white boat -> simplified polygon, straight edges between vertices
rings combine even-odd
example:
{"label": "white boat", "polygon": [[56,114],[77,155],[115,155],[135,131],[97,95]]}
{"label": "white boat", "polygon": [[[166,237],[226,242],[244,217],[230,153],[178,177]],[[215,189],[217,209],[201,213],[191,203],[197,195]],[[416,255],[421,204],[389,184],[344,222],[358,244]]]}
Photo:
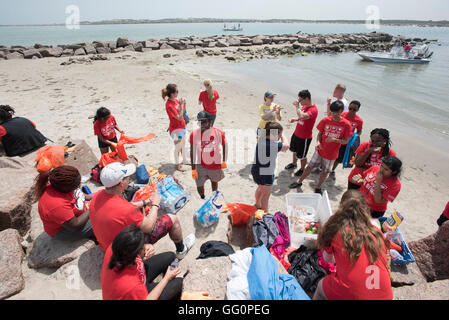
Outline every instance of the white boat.
{"label": "white boat", "polygon": [[241,31],[244,29],[240,27],[240,24],[237,25],[239,26],[233,25],[233,27],[232,28],[228,27],[227,28],[225,23],[224,26],[223,31]]}
{"label": "white boat", "polygon": [[402,45],[395,45],[390,52],[377,53],[367,52],[358,52],[359,56],[365,61],[382,63],[398,63],[421,64],[425,64],[431,62],[431,57],[434,53],[430,51],[428,44],[414,46],[408,53],[404,51]]}

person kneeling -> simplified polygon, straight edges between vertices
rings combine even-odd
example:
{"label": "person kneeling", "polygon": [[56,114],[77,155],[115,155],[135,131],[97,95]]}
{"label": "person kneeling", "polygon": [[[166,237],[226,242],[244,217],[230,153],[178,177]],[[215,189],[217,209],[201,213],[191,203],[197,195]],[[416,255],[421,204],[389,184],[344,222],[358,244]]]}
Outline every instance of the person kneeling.
{"label": "person kneeling", "polygon": [[[101,281],[103,300],[179,300],[182,293],[183,278],[175,278],[181,271],[179,267],[170,268],[170,264],[175,260],[175,254],[171,252],[165,252],[154,256],[154,248],[150,245],[145,243],[145,233],[133,224],[120,232],[115,238],[112,244],[107,248],[104,259],[101,275]],[[158,283],[153,282],[156,277],[164,272],[165,274],[161,281]]]}

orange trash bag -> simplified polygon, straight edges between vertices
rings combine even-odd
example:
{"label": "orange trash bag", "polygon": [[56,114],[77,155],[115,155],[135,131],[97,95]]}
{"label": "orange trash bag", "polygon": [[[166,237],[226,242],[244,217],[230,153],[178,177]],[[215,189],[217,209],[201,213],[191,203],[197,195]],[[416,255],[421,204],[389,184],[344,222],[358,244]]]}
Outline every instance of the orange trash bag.
{"label": "orange trash bag", "polygon": [[[153,193],[156,192],[156,186],[155,184],[151,184],[144,187],[136,192],[133,198],[133,202],[138,201],[145,200],[145,201],[149,200]],[[145,213],[146,215],[149,211],[149,207],[146,207],[145,209]]]}
{"label": "orange trash bag", "polygon": [[255,213],[258,209],[257,208],[253,206],[240,203],[231,203],[224,205],[223,211],[226,212],[230,212],[232,216],[233,226],[246,225],[251,216],[255,214]]}
{"label": "orange trash bag", "polygon": [[111,152],[103,154],[102,154],[99,162],[99,166],[102,168],[103,168],[109,164],[111,163],[118,162],[123,162],[118,156],[117,152]]}
{"label": "orange trash bag", "polygon": [[121,136],[117,144],[117,153],[119,158],[123,161],[127,161],[128,157],[124,147],[125,144],[134,144],[143,142],[148,141],[154,138],[155,134],[150,132],[147,136],[135,138],[133,137],[129,137],[122,135]]}
{"label": "orange trash bag", "polygon": [[46,146],[41,148],[37,152],[37,156],[36,154],[35,162],[37,162],[37,168],[38,172],[42,172],[52,170],[50,169],[56,168],[61,166],[65,164],[64,153],[64,146]]}

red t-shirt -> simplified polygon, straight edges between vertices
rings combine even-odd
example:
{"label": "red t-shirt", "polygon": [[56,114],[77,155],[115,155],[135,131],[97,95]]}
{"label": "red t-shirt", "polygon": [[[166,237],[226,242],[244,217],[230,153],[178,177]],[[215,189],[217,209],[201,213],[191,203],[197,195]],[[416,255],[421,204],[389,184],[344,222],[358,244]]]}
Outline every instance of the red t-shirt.
{"label": "red t-shirt", "polygon": [[295,132],[294,133],[296,137],[303,139],[310,139],[313,137],[312,134],[313,128],[315,124],[318,114],[318,110],[315,104],[312,105],[307,107],[308,106],[303,106],[301,110],[303,112],[309,115],[310,117],[309,119],[305,120],[299,120],[296,126]]}
{"label": "red t-shirt", "polygon": [[352,127],[352,131],[353,133],[357,131],[355,130],[362,131],[363,127],[363,121],[361,117],[357,115],[354,118],[350,117],[348,112],[345,112],[341,114],[341,116],[350,122]]}
{"label": "red t-shirt", "polygon": [[108,265],[112,256],[112,244],[107,249],[105,253],[101,274],[101,283],[103,300],[146,300],[148,296],[148,291],[146,285],[146,274],[143,261],[142,261],[141,257],[137,257],[133,266],[128,266],[119,271],[115,269],[109,269]]}
{"label": "red t-shirt", "polygon": [[[364,169],[359,169],[361,168],[354,167],[348,177],[348,179],[351,183],[356,184],[353,180],[352,182],[352,177],[358,174],[362,174],[365,171],[373,166],[379,166],[381,165],[384,158],[383,154],[384,150],[383,147],[379,152],[375,152],[371,153],[370,157],[369,157],[364,165]],[[363,155],[370,147],[371,149],[372,144],[371,142],[363,142],[357,149],[355,153],[357,155]],[[389,156],[396,156],[396,152],[390,148],[389,152]]]}
{"label": "red t-shirt", "polygon": [[216,109],[216,102],[219,98],[219,95],[217,91],[215,90],[213,90],[214,94],[214,96],[212,100],[209,99],[208,93],[207,91],[203,91],[201,92],[199,97],[199,101],[203,103],[204,110],[212,115],[216,115],[217,110]]}
{"label": "red t-shirt", "polygon": [[449,202],[448,202],[443,212],[443,213],[449,220]]}
{"label": "red t-shirt", "polygon": [[44,231],[50,236],[55,236],[62,228],[63,223],[81,215],[86,209],[83,201],[79,202],[74,196],[75,192],[65,193],[61,193],[49,185],[45,190],[38,203],[38,211],[44,227]]}
{"label": "red t-shirt", "polygon": [[385,246],[383,245],[382,252],[373,266],[370,262],[364,246],[360,255],[353,265],[351,262],[349,256],[345,248],[340,232],[338,232],[333,239],[330,247],[323,249],[329,254],[333,254],[336,262],[336,272],[329,275],[324,278],[322,284],[324,293],[328,300],[393,300],[393,293],[391,285],[390,274],[387,265],[387,260],[388,254]]}
{"label": "red t-shirt", "polygon": [[184,119],[182,116],[182,120],[177,120],[174,116],[178,116],[181,111],[181,106],[178,100],[176,99],[172,101],[172,100],[168,99],[166,103],[166,111],[170,121],[169,130],[170,133],[177,129],[183,129],[186,127],[186,123]]}
{"label": "red t-shirt", "polygon": [[[5,136],[7,134],[7,130],[2,126],[0,124],[0,141],[2,140],[3,136]],[[36,126],[33,122],[29,120],[32,124],[35,128]]]}
{"label": "red t-shirt", "polygon": [[401,183],[397,177],[393,177],[385,178],[382,182],[381,187],[382,197],[388,201],[383,203],[376,203],[374,199],[374,190],[376,185],[375,178],[376,174],[380,171],[380,166],[374,166],[362,173],[364,181],[360,189],[360,193],[365,196],[366,202],[369,208],[375,211],[386,211],[388,202],[393,202],[399,193],[401,188]]}
{"label": "red t-shirt", "polygon": [[131,225],[140,226],[144,218],[143,214],[136,206],[119,196],[107,194],[105,190],[101,190],[95,194],[90,203],[89,213],[92,229],[100,246],[104,251],[112,243],[117,234],[125,228]]}
{"label": "red t-shirt", "polygon": [[226,142],[225,135],[221,130],[212,127],[203,133],[200,128],[193,131],[190,135],[189,139],[191,146],[195,148],[196,152],[196,159],[199,159],[201,156],[201,165],[205,168],[211,170],[217,170],[221,169],[222,160],[222,156],[220,146],[224,146]]}
{"label": "red t-shirt", "polygon": [[94,134],[97,136],[103,136],[106,140],[110,140],[114,138],[116,135],[115,131],[115,127],[117,124],[115,119],[113,115],[112,114],[106,122],[101,122],[97,119],[94,123]]}
{"label": "red t-shirt", "polygon": [[332,137],[338,139],[344,139],[348,138],[352,136],[352,131],[351,124],[346,119],[342,118],[338,122],[333,120],[331,115],[321,120],[317,127],[317,128],[322,134],[322,138],[320,143],[321,148],[317,153],[323,158],[329,160],[334,160],[338,158],[339,151],[341,144],[334,142],[326,142],[327,137]]}

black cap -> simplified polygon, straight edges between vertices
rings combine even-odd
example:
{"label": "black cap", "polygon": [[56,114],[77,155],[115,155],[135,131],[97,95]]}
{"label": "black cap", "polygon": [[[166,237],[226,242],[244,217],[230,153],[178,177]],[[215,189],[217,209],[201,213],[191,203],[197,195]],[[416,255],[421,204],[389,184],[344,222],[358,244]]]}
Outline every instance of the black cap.
{"label": "black cap", "polygon": [[197,116],[197,119],[198,121],[209,120],[211,119],[211,114],[205,111],[200,111]]}

